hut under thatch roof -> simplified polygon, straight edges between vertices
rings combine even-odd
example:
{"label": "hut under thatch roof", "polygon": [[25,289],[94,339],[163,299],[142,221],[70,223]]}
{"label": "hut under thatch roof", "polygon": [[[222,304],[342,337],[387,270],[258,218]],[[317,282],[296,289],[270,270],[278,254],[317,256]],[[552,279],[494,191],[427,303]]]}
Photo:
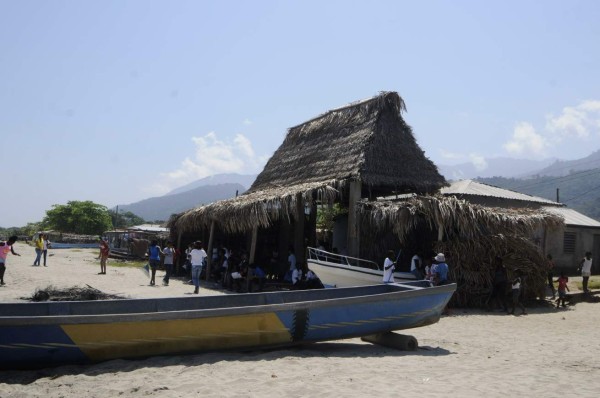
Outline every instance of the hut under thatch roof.
{"label": "hut under thatch roof", "polygon": [[[290,128],[284,141],[271,158],[248,191],[238,197],[213,203],[186,212],[170,221],[169,226],[173,231],[185,232],[216,227],[227,233],[239,233],[272,226],[276,221],[293,222],[303,222],[305,208],[314,208],[315,204],[341,202],[344,206],[352,209],[356,201],[362,197],[373,198],[379,196],[405,192],[432,193],[447,185],[434,163],[427,158],[416,142],[411,130],[400,114],[406,109],[403,99],[395,92],[383,92],[375,97],[332,110],[295,127]],[[359,246],[356,236],[357,224],[351,219],[348,230],[348,246],[358,256]],[[293,236],[298,248],[303,237]],[[296,235],[305,228],[295,227]]]}
{"label": "hut under thatch roof", "polygon": [[248,191],[236,198],[217,202],[183,213],[175,225],[188,231],[201,225],[208,226],[212,220],[218,220],[228,231],[237,232],[247,231],[256,226],[263,227],[282,217],[296,218],[296,199],[299,193],[303,201],[310,203],[317,200],[331,202],[340,197],[347,191],[350,181],[361,181],[364,197],[372,197],[401,192],[431,193],[447,185],[434,163],[426,157],[416,142],[411,129],[402,118],[401,111],[405,110],[405,103],[396,92],[383,92],[378,96],[335,109],[290,129],[284,141],[271,158]]}
{"label": "hut under thatch roof", "polygon": [[413,238],[416,230],[423,227],[437,235],[439,239],[423,238],[433,244],[428,251],[445,253],[449,263],[452,279],[458,282],[458,289],[454,299],[459,306],[482,306],[487,299],[492,283],[494,258],[502,257],[510,275],[520,274],[524,276],[526,281],[526,294],[531,297],[537,295],[544,290],[547,272],[547,262],[539,246],[529,238],[540,228],[557,229],[564,227],[563,219],[559,216],[542,210],[523,208],[518,209],[494,208],[473,204],[455,197],[431,196],[409,198],[402,201],[359,202],[358,206],[363,224],[369,225],[369,229],[373,232],[373,245],[382,240],[380,234],[392,230],[403,246],[409,237]]}
{"label": "hut under thatch roof", "polygon": [[[335,109],[290,129],[284,141],[271,158],[248,191],[239,197],[214,203],[190,210],[170,220],[169,225],[174,234],[198,231],[212,239],[214,230],[231,235],[252,232],[250,260],[255,257],[252,251],[256,245],[259,228],[264,240],[267,231],[276,232],[269,237],[271,243],[274,234],[278,237],[280,253],[285,254],[288,244],[293,241],[300,262],[306,236],[316,231],[316,204],[339,203],[348,210],[345,240],[349,255],[379,261],[381,255],[401,243],[429,245],[429,251],[443,251],[451,261],[451,271],[459,286],[456,301],[462,305],[477,305],[478,294],[488,288],[491,281],[491,260],[496,256],[502,256],[511,272],[522,272],[529,276],[528,292],[539,291],[545,264],[537,246],[528,238],[536,228],[562,226],[561,218],[539,210],[525,209],[498,209],[473,205],[461,200],[430,195],[448,184],[417,144],[410,128],[400,114],[406,108],[403,101],[396,92],[384,92],[377,96]],[[400,196],[404,193],[416,193],[416,197],[401,201],[378,201],[377,197],[393,195]]]}

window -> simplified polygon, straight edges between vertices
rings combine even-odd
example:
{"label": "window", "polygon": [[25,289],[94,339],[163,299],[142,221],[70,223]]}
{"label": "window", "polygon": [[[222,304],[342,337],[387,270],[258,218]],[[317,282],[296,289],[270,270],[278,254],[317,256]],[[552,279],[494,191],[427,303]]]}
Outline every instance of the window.
{"label": "window", "polygon": [[566,253],[575,253],[576,239],[576,233],[572,232],[566,232],[564,233],[563,246],[563,252]]}

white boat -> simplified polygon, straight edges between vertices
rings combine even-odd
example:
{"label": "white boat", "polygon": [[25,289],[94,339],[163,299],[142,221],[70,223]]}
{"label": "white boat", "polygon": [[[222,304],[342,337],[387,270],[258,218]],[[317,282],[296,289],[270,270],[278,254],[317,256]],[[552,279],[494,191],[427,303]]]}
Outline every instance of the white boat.
{"label": "white boat", "polygon": [[[307,260],[308,268],[312,270],[316,274],[323,284],[331,286],[342,287],[362,286],[383,283],[383,267],[372,261],[347,256],[333,253],[318,249],[309,247],[308,250]],[[415,276],[409,272],[394,272],[394,278],[396,282],[415,280]]]}

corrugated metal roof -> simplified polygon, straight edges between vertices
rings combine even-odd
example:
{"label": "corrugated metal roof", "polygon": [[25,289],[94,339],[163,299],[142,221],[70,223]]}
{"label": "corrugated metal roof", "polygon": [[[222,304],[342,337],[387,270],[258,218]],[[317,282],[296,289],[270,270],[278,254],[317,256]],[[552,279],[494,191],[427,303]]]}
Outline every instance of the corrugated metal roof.
{"label": "corrugated metal roof", "polygon": [[134,226],[130,227],[129,230],[134,231],[157,232],[169,232],[169,228],[161,227],[160,225],[154,224],[141,224],[143,225]]}
{"label": "corrugated metal roof", "polygon": [[544,206],[543,209],[551,213],[560,215],[564,217],[566,225],[580,226],[591,227],[596,227],[600,228],[600,222],[596,220],[586,216],[580,213],[575,210],[564,207]]}
{"label": "corrugated metal roof", "polygon": [[489,185],[470,180],[463,180],[454,182],[449,187],[441,188],[441,193],[444,195],[466,195],[490,197],[505,199],[517,200],[535,203],[550,204],[557,206],[563,206],[563,205],[547,199],[529,195]]}
{"label": "corrugated metal roof", "polygon": [[566,225],[590,227],[600,227],[600,222],[584,215],[559,203],[543,198],[524,194],[470,180],[463,180],[452,183],[450,187],[443,188],[440,192],[444,195],[456,195],[493,197],[495,198],[517,200],[535,203],[547,204],[547,206],[542,206],[542,209],[554,214],[564,217]]}

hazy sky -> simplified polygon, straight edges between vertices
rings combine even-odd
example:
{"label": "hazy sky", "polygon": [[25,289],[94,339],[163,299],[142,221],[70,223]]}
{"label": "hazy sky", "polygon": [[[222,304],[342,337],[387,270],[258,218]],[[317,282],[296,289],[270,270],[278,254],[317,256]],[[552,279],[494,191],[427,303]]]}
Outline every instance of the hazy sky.
{"label": "hazy sky", "polygon": [[546,158],[576,159],[600,149],[600,1],[586,1],[382,1],[179,1],[82,1],[0,0],[0,135],[3,144],[0,164],[5,175],[0,196],[0,227],[18,226],[41,220],[52,204],[65,204],[70,200],[90,200],[110,207],[160,195],[199,178],[222,172],[257,173],[283,140],[287,129],[333,108],[386,91],[397,91],[407,103],[406,119],[427,156],[439,165],[470,161],[483,168],[490,157]]}

